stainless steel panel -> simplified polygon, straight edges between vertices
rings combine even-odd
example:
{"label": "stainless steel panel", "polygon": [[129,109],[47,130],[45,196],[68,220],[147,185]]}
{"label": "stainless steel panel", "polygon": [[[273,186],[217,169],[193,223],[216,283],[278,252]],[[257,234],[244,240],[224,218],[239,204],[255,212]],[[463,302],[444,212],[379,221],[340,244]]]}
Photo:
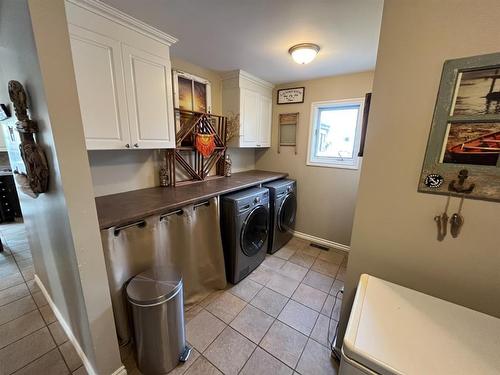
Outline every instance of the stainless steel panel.
{"label": "stainless steel panel", "polygon": [[173,265],[181,272],[184,282],[184,298],[187,305],[195,303],[199,301],[215,290],[224,289],[226,285],[224,261],[220,231],[218,198],[211,198],[208,205],[202,205],[195,208],[192,204],[171,215],[156,215],[144,219],[146,224],[141,227],[135,226],[122,229],[115,235],[115,226],[101,232],[117,332],[121,345],[126,344],[131,338],[124,288],[125,284],[134,276],[150,268],[158,266]]}

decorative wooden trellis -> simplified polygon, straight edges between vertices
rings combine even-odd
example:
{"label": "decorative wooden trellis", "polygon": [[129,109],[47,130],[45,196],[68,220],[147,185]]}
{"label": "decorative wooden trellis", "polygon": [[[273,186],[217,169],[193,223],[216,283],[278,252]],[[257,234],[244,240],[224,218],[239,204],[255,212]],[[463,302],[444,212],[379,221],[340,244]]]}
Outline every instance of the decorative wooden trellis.
{"label": "decorative wooden trellis", "polygon": [[[197,182],[213,178],[219,178],[224,176],[224,163],[226,151],[227,123],[227,117],[181,109],[176,108],[175,112],[178,123],[176,135],[176,148],[167,150],[166,153],[166,160],[169,172],[170,181],[172,186],[178,186]],[[199,153],[195,146],[195,138],[196,134],[214,134],[215,150],[209,157],[205,157]],[[189,177],[187,180],[177,180],[176,172],[179,167],[186,172]],[[215,166],[217,175],[212,176],[208,176],[210,172]],[[185,158],[186,153],[191,157]]]}

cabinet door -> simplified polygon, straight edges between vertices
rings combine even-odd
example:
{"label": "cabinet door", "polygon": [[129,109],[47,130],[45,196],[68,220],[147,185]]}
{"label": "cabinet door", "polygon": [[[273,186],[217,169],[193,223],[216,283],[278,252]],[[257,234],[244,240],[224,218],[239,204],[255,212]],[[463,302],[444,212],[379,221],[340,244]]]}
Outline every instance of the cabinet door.
{"label": "cabinet door", "polygon": [[253,91],[245,89],[241,89],[241,108],[240,119],[241,123],[240,134],[240,147],[256,147],[259,140],[259,94]]}
{"label": "cabinet door", "polygon": [[122,45],[123,54],[126,91],[127,95],[132,145],[136,148],[175,148],[174,118],[173,112],[171,68],[169,60],[146,52],[127,45]]}
{"label": "cabinet door", "polygon": [[258,147],[270,147],[271,143],[271,134],[272,112],[272,99],[268,97],[264,96],[260,96],[260,109],[259,114],[260,118],[259,125],[259,138]]}
{"label": "cabinet door", "polygon": [[120,43],[110,38],[70,24],[69,28],[72,54],[78,93],[86,141],[87,149],[118,149],[125,148],[130,142],[130,137],[123,74]]}

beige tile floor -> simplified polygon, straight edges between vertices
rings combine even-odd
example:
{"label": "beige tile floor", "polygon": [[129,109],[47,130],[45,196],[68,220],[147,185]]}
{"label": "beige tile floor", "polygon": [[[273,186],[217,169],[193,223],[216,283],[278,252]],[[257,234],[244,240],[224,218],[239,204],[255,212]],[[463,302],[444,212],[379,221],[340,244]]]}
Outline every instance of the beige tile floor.
{"label": "beige tile floor", "polygon": [[23,223],[0,224],[0,237],[4,246],[4,252],[0,253],[0,375],[19,374],[51,375],[68,374],[83,375],[87,374],[72,344],[68,339],[44,297],[34,281],[34,266]]}
{"label": "beige tile floor", "polygon": [[[347,258],[345,253],[333,250],[326,252],[310,246],[307,242],[294,238],[290,243],[273,255],[268,257],[257,269],[242,282],[223,291],[215,292],[197,305],[190,307],[185,313],[187,339],[193,350],[189,360],[175,369],[171,374],[200,375],[222,374],[275,375],[299,374],[308,375],[337,374],[338,364],[331,358],[327,335],[331,312],[334,306],[330,328],[330,333],[334,332],[340,311],[341,295],[334,305],[336,293],[342,287]],[[140,375],[131,354],[124,361],[129,374]]]}
{"label": "beige tile floor", "polygon": [[[186,312],[186,334],[193,351],[189,361],[177,367],[172,373],[177,375],[226,374],[299,374],[306,375],[337,374],[338,364],[331,358],[327,337],[328,326],[337,291],[342,287],[346,260],[345,253],[332,250],[325,252],[309,246],[306,242],[294,239],[277,253],[266,258],[262,265],[243,281],[222,291],[214,293],[197,305],[190,307]],[[47,303],[43,295],[34,282],[34,267],[23,223],[0,225],[0,234],[5,250],[0,256],[0,374],[51,374],[87,374],[79,358]],[[128,354],[123,357],[129,374],[140,375],[132,355]],[[340,300],[336,300],[330,331],[334,331],[340,310]]]}

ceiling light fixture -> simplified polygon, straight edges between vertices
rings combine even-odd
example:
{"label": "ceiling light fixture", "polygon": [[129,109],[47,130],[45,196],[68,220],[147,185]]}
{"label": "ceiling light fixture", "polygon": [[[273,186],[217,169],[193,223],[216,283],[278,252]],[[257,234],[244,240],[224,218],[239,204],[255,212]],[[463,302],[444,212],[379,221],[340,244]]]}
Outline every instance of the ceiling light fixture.
{"label": "ceiling light fixture", "polygon": [[292,46],[288,51],[292,57],[295,62],[299,64],[307,64],[314,60],[320,49],[318,45],[311,43],[303,43]]}

